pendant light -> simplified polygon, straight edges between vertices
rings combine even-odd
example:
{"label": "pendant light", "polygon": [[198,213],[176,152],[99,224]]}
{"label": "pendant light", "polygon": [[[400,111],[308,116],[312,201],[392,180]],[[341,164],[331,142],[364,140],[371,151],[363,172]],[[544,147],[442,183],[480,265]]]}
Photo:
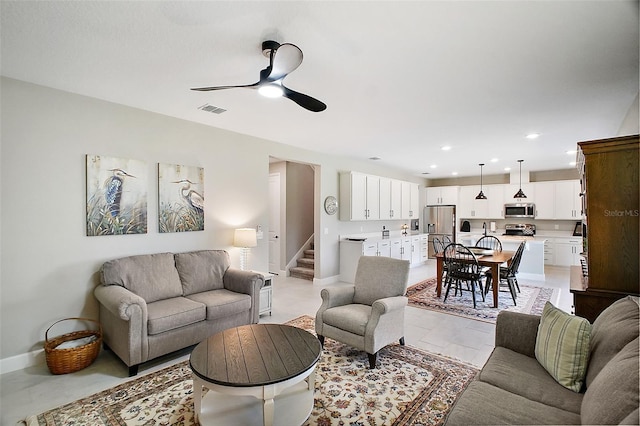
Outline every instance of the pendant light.
{"label": "pendant light", "polygon": [[474,198],[477,199],[484,200],[488,198],[484,195],[484,194],[482,190],[482,168],[484,165],[484,163],[479,164],[479,165],[481,168],[481,186],[479,194]]}
{"label": "pendant light", "polygon": [[514,198],[527,198],[522,189],[521,173],[522,163],[525,160],[518,160],[518,161],[520,164],[520,184],[518,192],[514,195]]}

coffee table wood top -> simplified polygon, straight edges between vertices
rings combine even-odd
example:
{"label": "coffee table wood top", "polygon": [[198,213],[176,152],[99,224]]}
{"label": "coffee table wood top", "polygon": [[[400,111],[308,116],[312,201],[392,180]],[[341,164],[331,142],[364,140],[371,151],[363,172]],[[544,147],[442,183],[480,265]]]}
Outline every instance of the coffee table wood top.
{"label": "coffee table wood top", "polygon": [[316,364],[319,359],[322,348],[318,339],[312,334],[300,328],[278,324],[254,324],[232,328],[218,333],[198,344],[191,353],[190,365],[194,373],[204,380],[216,384],[233,387],[245,387],[262,386],[285,381],[302,373]]}

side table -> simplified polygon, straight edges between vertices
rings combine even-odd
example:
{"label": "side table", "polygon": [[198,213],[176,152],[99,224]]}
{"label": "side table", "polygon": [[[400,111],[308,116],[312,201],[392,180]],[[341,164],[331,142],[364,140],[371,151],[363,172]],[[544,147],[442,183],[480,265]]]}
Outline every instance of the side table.
{"label": "side table", "polygon": [[260,274],[264,277],[264,285],[260,291],[259,312],[259,316],[268,313],[270,316],[272,313],[272,295],[273,288],[272,286],[275,275],[271,273],[267,273],[258,271],[253,271]]}

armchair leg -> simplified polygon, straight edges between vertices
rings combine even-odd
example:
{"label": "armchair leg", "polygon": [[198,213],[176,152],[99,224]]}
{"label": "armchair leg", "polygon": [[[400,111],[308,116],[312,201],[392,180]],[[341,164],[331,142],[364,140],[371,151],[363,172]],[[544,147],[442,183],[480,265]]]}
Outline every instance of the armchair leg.
{"label": "armchair leg", "polygon": [[405,346],[405,343],[404,336],[400,338],[399,341],[400,345]]}
{"label": "armchair leg", "polygon": [[321,335],[318,335],[317,337],[320,342],[322,347],[324,347],[324,345],[325,337]]}
{"label": "armchair leg", "polygon": [[368,356],[370,367],[370,369],[376,369],[376,363],[377,353],[375,354],[367,354]]}

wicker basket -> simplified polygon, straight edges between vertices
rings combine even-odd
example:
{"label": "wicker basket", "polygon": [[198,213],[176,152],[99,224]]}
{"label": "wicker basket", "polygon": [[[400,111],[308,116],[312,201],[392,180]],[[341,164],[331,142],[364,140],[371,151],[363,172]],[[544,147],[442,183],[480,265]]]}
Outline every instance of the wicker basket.
{"label": "wicker basket", "polygon": [[[78,371],[90,365],[96,358],[99,352],[102,341],[102,331],[100,323],[94,320],[87,318],[67,318],[58,321],[51,325],[47,330],[45,334],[45,342],[44,346],[47,364],[52,374],[66,374]],[[53,326],[63,321],[71,321],[69,320],[85,321],[89,321],[97,324],[98,330],[87,330],[71,332],[51,339],[48,338],[48,334]],[[85,338],[95,335],[96,339],[83,345],[71,348],[57,349],[57,347],[63,343]]]}

